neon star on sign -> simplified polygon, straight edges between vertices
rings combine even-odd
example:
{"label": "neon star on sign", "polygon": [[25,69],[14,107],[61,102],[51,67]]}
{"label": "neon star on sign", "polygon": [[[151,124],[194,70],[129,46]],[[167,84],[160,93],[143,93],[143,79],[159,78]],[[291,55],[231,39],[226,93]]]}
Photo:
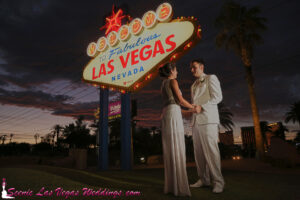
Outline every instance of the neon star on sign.
{"label": "neon star on sign", "polygon": [[102,28],[101,26],[100,30],[107,28],[106,29],[105,35],[107,35],[112,31],[118,31],[122,24],[122,19],[126,17],[126,15],[123,15],[123,12],[120,8],[115,14],[114,8],[113,6],[112,10],[112,14],[111,16],[106,18],[106,23]]}
{"label": "neon star on sign", "polygon": [[122,92],[133,92],[139,90],[156,77],[159,67],[168,62],[174,62],[177,60],[200,41],[201,35],[201,30],[198,25],[197,20],[193,17],[172,19],[173,13],[173,9],[169,3],[163,3],[154,11],[149,11],[144,14],[142,19],[138,18],[133,19],[126,25],[122,25],[119,31],[112,31],[105,37],[98,39],[97,43],[93,42],[88,46],[87,53],[92,59],[86,66],[83,71],[83,80],[89,83],[99,85],[103,88],[117,89]]}

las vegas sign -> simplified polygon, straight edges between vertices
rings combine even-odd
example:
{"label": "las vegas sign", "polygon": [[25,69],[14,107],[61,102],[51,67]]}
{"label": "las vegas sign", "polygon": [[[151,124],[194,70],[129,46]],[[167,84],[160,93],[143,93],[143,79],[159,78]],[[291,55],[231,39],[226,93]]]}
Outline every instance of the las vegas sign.
{"label": "las vegas sign", "polygon": [[145,13],[142,18],[137,18],[133,19],[127,24],[122,25],[117,29],[111,30],[94,42],[90,43],[87,48],[87,55],[92,58],[83,71],[83,80],[89,83],[99,85],[103,88],[108,88],[114,90],[118,90],[122,92],[132,92],[137,91],[143,87],[157,76],[159,67],[168,62],[174,62],[182,56],[188,50],[199,42],[201,37],[201,29],[194,17],[183,17],[172,20],[173,12],[172,6],[168,3],[163,3],[154,11],[151,10]]}

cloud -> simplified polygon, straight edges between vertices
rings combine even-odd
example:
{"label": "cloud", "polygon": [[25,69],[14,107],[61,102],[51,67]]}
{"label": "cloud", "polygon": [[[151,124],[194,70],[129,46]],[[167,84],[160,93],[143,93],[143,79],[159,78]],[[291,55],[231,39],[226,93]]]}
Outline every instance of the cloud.
{"label": "cloud", "polygon": [[8,84],[6,81],[0,80],[0,86],[7,86]]}
{"label": "cloud", "polygon": [[53,111],[52,113],[53,115],[70,117],[77,118],[81,115],[83,115],[84,116],[86,120],[94,120],[95,118],[94,114],[99,104],[98,102],[89,102],[87,103],[83,103],[69,104],[64,107],[61,108]]}
{"label": "cloud", "polygon": [[98,102],[75,103],[71,104],[66,102],[73,99],[72,97],[65,95],[53,95],[39,91],[11,91],[5,90],[0,88],[0,103],[3,105],[11,105],[23,107],[28,107],[33,108],[31,107],[42,109],[50,110],[51,114],[59,116],[71,117],[76,118],[81,115],[85,115],[85,119],[91,120],[94,119],[94,113],[99,104]]}
{"label": "cloud", "polygon": [[13,91],[5,90],[0,88],[0,103],[4,105],[6,104],[9,105],[13,105],[25,107],[32,107],[44,109],[50,109],[50,110],[59,108],[63,106],[64,106],[64,102],[71,99],[71,97],[64,95],[51,95],[41,91]]}

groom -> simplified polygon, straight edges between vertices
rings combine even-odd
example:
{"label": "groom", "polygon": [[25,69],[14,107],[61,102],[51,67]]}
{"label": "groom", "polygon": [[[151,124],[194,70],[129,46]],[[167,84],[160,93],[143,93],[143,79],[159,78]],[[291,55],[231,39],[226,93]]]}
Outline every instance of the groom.
{"label": "groom", "polygon": [[222,193],[224,186],[224,180],[221,171],[220,155],[218,145],[218,132],[219,116],[217,104],[221,102],[222,98],[222,94],[218,78],[214,75],[206,75],[204,72],[204,61],[201,59],[196,59],[191,62],[190,68],[194,77],[197,78],[191,87],[192,104],[197,105],[197,113],[194,113],[192,117],[192,129],[194,149],[195,158],[199,180],[190,186],[193,187],[198,187],[207,186],[212,184],[214,193]]}

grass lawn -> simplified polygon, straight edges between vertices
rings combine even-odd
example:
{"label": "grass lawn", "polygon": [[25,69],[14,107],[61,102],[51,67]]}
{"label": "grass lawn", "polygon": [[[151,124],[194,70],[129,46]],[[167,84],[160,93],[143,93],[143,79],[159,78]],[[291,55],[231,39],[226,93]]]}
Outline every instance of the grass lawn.
{"label": "grass lawn", "polygon": [[[163,169],[142,169],[130,171],[123,171],[113,170],[102,172],[94,172],[55,167],[34,165],[36,166],[12,167],[14,168],[6,167],[0,168],[0,178],[6,178],[8,183],[6,190],[12,187],[19,191],[23,191],[32,190],[34,194],[38,193],[43,186],[48,190],[54,190],[59,187],[70,191],[75,190],[79,190],[79,196],[66,198],[69,199],[113,199],[113,197],[86,197],[82,196],[82,188],[91,188],[97,190],[106,188],[112,191],[122,191],[124,195],[126,191],[137,191],[141,192],[141,196],[131,196],[127,197],[123,195],[114,199],[147,199],[153,200],[168,199],[199,199],[203,200],[210,199],[244,200],[269,199],[281,199],[285,200],[296,199],[300,199],[299,188],[300,190],[299,177],[289,173],[269,173],[247,172],[225,170],[223,173],[225,179],[226,185],[224,192],[220,194],[213,194],[210,187],[191,189],[192,194],[192,198],[175,197],[171,195],[167,195],[163,194],[163,186],[164,182]],[[66,199],[63,197],[57,197],[53,195],[49,197],[30,196],[32,197],[16,197],[16,199]],[[192,183],[197,180],[196,168],[188,168],[189,181]]]}

